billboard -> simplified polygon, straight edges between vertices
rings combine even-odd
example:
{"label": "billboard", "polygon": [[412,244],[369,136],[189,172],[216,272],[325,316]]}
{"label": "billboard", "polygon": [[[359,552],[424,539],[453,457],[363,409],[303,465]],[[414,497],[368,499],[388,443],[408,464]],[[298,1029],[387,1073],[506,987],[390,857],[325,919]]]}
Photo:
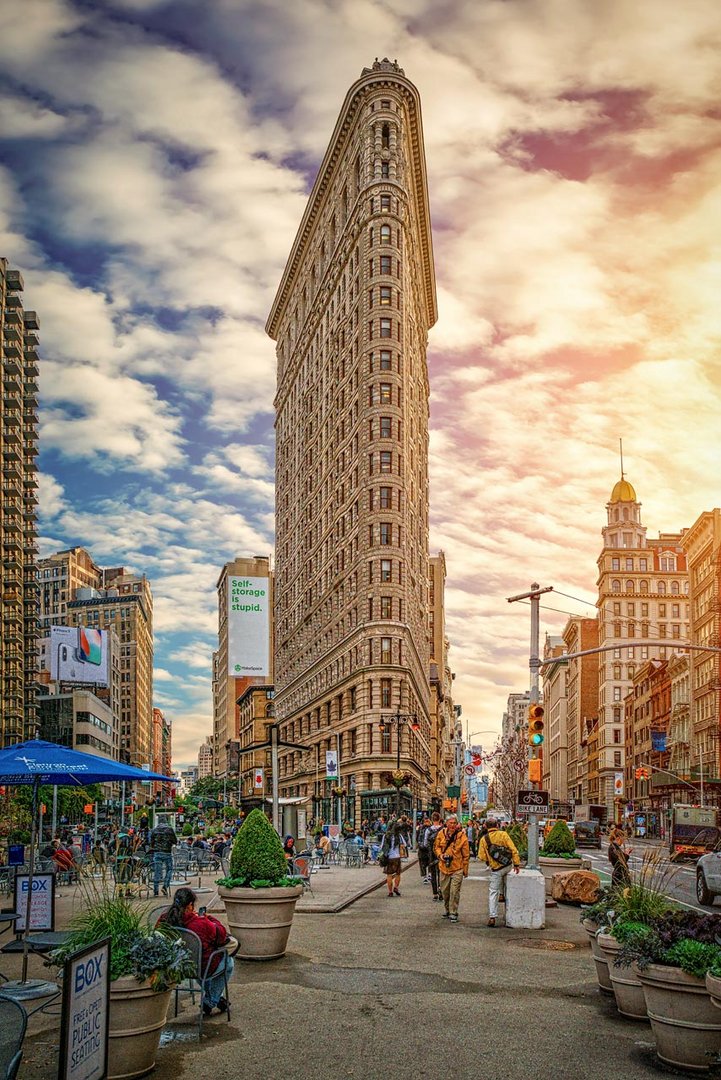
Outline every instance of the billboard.
{"label": "billboard", "polygon": [[50,675],[52,680],[108,686],[109,660],[109,641],[108,632],[86,627],[52,626],[50,630]]}
{"label": "billboard", "polygon": [[269,577],[228,577],[228,674],[237,677],[267,677],[270,673],[270,612]]}

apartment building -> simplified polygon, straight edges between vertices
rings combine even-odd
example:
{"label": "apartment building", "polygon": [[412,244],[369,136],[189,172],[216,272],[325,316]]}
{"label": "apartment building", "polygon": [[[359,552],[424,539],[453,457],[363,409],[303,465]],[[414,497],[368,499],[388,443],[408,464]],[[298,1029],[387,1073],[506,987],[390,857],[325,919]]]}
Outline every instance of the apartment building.
{"label": "apartment building", "polygon": [[38,318],[35,311],[24,310],[22,299],[24,285],[21,273],[10,268],[6,259],[0,257],[0,356],[3,386],[0,401],[0,443],[2,451],[2,498],[0,502],[0,552],[2,560],[2,617],[0,627],[0,745],[7,746],[35,736],[38,717],[35,696],[35,673],[37,662],[38,608],[36,573],[37,505],[38,339]]}

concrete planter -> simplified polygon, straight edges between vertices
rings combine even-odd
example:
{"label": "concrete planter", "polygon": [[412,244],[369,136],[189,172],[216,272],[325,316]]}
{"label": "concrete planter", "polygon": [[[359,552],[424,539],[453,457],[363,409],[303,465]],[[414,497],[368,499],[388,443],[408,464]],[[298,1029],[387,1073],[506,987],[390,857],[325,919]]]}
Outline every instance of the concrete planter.
{"label": "concrete planter", "polygon": [[688,974],[676,967],[652,964],[643,971],[636,969],[638,977],[642,983],[659,1059],[665,1063],[686,1069],[705,1071],[710,1069],[721,1050],[721,1015],[714,1006],[704,980]]}
{"label": "concrete planter", "polygon": [[580,857],[566,859],[540,855],[538,860],[539,868],[543,875],[545,880],[545,887],[546,895],[550,897],[552,892],[552,880],[554,873],[582,869],[584,860]]}
{"label": "concrete planter", "polygon": [[620,944],[612,934],[600,931],[596,939],[599,947],[607,960],[610,979],[618,1010],[622,1015],[634,1019],[644,1020],[648,1018],[643,986],[632,969],[615,967],[614,961],[620,949]]}
{"label": "concrete planter", "polygon": [[583,919],[582,924],[588,935],[600,991],[609,994],[613,994],[613,988],[609,971],[608,959],[599,946],[597,939],[597,935],[600,928],[596,923],[588,919]]}
{"label": "concrete planter", "polygon": [[134,976],[126,976],[113,981],[110,988],[108,1080],[129,1080],[146,1075],[154,1068],[161,1032],[164,1027],[172,990],[157,992],[152,989],[149,980],[140,982]]}
{"label": "concrete planter", "polygon": [[706,989],[710,996],[711,1001],[714,1006],[721,1009],[721,977],[712,976],[711,974],[707,974],[705,979]]}
{"label": "concrete planter", "polygon": [[230,933],[241,943],[236,956],[249,960],[265,960],[279,958],[285,954],[296,904],[303,891],[302,885],[293,887],[245,888],[231,888],[219,887],[218,894],[225,905]]}

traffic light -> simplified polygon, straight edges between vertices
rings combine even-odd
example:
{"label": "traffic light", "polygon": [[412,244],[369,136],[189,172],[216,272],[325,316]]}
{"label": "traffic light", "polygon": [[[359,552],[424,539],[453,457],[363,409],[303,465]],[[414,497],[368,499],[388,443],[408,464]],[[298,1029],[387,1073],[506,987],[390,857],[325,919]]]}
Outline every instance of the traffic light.
{"label": "traffic light", "polygon": [[528,729],[529,745],[533,747],[538,747],[542,745],[544,741],[544,722],[543,718],[544,714],[544,710],[542,706],[538,704],[529,705],[528,714]]}
{"label": "traffic light", "polygon": [[650,772],[648,768],[642,767],[637,767],[635,770],[635,778],[638,780],[647,780],[650,776]]}
{"label": "traffic light", "polygon": [[542,781],[542,762],[540,758],[535,758],[528,761],[528,774],[529,782],[540,784]]}

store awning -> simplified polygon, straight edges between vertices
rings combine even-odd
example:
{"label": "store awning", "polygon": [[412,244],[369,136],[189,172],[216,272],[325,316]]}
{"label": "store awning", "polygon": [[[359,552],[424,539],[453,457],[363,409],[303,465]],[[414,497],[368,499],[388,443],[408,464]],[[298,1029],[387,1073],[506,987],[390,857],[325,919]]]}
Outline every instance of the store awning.
{"label": "store awning", "polygon": [[[306,796],[304,797],[281,797],[277,800],[280,806],[295,805],[303,804],[311,801],[311,796]],[[270,797],[266,797],[265,802],[272,805],[273,800]]]}

